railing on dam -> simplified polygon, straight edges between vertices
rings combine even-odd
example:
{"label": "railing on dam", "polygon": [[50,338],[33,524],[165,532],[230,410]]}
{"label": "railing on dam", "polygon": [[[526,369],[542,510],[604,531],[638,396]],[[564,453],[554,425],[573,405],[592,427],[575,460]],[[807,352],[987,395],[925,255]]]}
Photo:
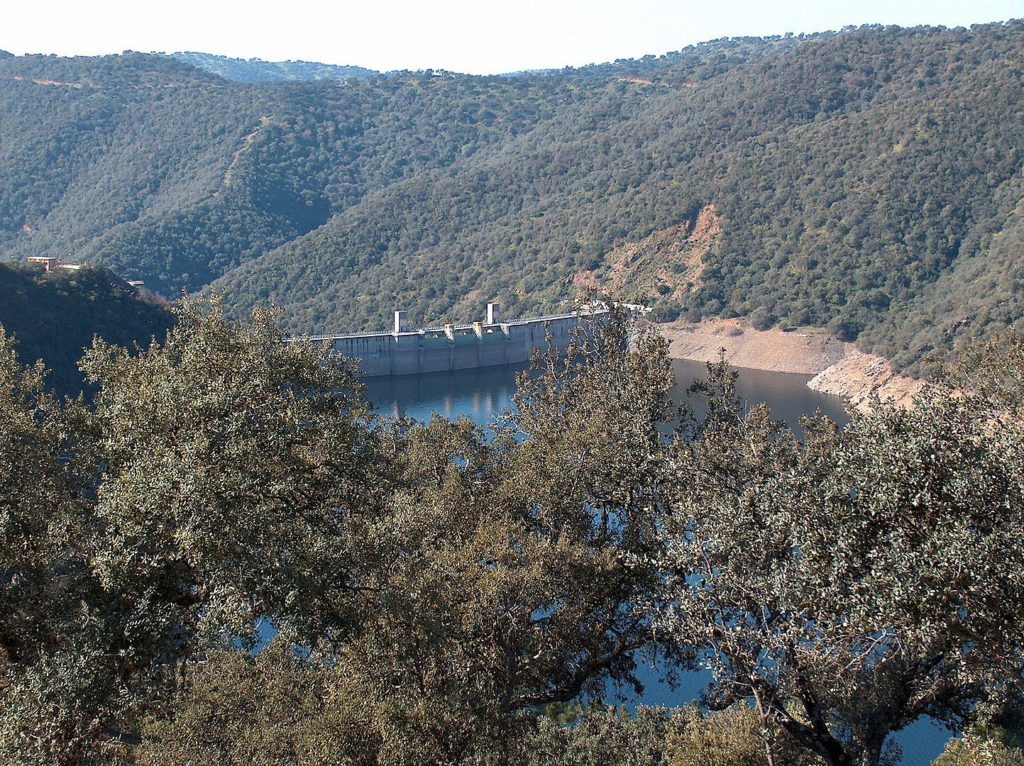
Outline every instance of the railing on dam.
{"label": "railing on dam", "polygon": [[[490,324],[484,322],[465,324],[449,324],[442,326],[421,328],[398,332],[386,330],[366,331],[350,333],[322,334],[296,336],[287,340],[292,341],[318,342],[360,338],[381,337],[389,337],[395,335],[419,335],[442,334],[453,331],[458,332],[473,331],[478,324],[485,327],[504,326],[515,326],[602,316],[608,313],[608,308],[594,309],[585,307],[576,312],[506,320]],[[627,308],[643,309],[643,307],[628,305]]]}

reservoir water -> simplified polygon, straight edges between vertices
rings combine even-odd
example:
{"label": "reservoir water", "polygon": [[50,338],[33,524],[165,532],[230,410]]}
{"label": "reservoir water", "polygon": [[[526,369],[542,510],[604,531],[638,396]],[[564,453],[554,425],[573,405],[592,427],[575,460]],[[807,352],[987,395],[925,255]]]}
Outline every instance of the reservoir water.
{"label": "reservoir water", "polygon": [[[367,379],[367,396],[380,413],[395,416],[407,416],[426,422],[435,412],[451,419],[465,415],[481,426],[487,426],[503,408],[510,406],[516,377],[526,367],[488,368],[426,375]],[[843,425],[849,421],[841,400],[812,391],[805,385],[810,376],[743,369],[739,371],[738,392],[748,407],[762,402],[768,405],[774,416],[796,427],[800,418],[818,411]],[[658,667],[643,668],[641,678],[646,689],[640,698],[616,700],[631,705],[636,704],[678,706],[697,698],[709,679],[707,674],[696,672],[684,674],[678,686],[671,688],[660,680]],[[906,766],[927,766],[941,751],[950,734],[946,729],[925,718],[899,732],[896,739],[903,751],[902,763]],[[677,360],[672,363],[676,381],[673,398],[682,402],[687,386],[706,372],[705,364]],[[608,690],[611,698],[617,693],[613,690]]]}
{"label": "reservoir water", "polygon": [[[466,415],[478,424],[486,426],[501,409],[510,405],[517,373],[527,369],[525,365],[425,375],[366,379],[368,397],[379,412],[395,416],[404,415],[425,421],[435,412],[450,418]],[[738,392],[748,406],[762,402],[768,405],[774,416],[796,426],[800,418],[817,410],[844,425],[848,419],[840,398],[816,393],[805,385],[811,376],[743,369],[739,373]],[[682,402],[685,398],[685,390],[695,379],[705,377],[706,364],[675,359],[672,364],[676,380],[673,399]]]}

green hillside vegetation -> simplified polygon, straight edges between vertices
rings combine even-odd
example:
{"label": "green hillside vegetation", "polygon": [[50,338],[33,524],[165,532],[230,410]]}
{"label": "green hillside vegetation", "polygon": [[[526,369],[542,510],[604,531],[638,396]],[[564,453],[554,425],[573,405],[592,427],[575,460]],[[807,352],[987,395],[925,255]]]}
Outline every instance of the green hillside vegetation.
{"label": "green hillside vegetation", "polygon": [[47,273],[37,266],[19,266],[0,264],[0,325],[16,342],[17,357],[22,364],[30,364],[41,358],[49,371],[46,385],[60,393],[75,394],[83,388],[85,381],[77,366],[85,348],[91,345],[95,336],[130,349],[136,343],[145,347],[155,337],[161,340],[173,321],[173,316],[161,301],[139,295],[138,291],[104,269],[86,267],[76,271],[58,271]]}
{"label": "green hillside vegetation", "polygon": [[549,94],[534,83],[497,78],[488,83],[473,79],[414,76],[355,87],[318,84],[259,86],[229,83],[171,59],[135,54],[101,59],[17,58],[4,63],[0,78],[6,108],[1,116],[0,162],[9,181],[0,191],[0,245],[11,256],[56,254],[64,258],[99,262],[172,296],[183,287],[197,288],[241,263],[324,223],[337,211],[351,206],[371,190],[470,154],[484,144],[522,131],[553,110],[561,95],[573,99],[566,86]]}
{"label": "green hillside vegetation", "polygon": [[329,80],[345,82],[353,78],[366,79],[378,76],[378,72],[358,66],[344,66],[302,61],[271,62],[255,58],[243,59],[198,52],[178,52],[167,55],[228,80],[251,83]]}
{"label": "green hillside vegetation", "polygon": [[0,169],[9,182],[0,188],[0,252],[10,257],[50,254],[102,263],[169,296],[213,286],[239,316],[268,301],[282,307],[287,328],[300,334],[383,328],[389,310],[405,307],[415,325],[474,318],[487,300],[499,300],[511,316],[557,309],[589,286],[653,304],[661,318],[755,317],[759,325],[822,326],[919,372],[924,358],[1022,320],[1015,260],[1019,250],[1024,130],[1024,23],[1014,22],[962,29],[867,27],[814,36],[719,40],[663,56],[511,77],[476,77],[428,71],[348,82],[246,84],[228,81],[169,58],[135,54],[94,59],[22,57],[0,61]]}

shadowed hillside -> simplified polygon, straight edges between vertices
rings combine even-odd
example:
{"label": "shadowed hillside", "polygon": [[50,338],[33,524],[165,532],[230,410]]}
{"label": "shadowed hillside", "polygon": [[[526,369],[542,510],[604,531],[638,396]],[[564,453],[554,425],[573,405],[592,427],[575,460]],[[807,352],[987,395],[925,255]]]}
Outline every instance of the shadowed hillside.
{"label": "shadowed hillside", "polygon": [[76,394],[85,384],[77,366],[83,350],[91,344],[94,336],[128,348],[134,344],[147,345],[152,337],[162,338],[173,322],[173,316],[162,303],[141,297],[136,290],[106,270],[86,267],[76,271],[59,271],[47,273],[34,266],[17,266],[0,264],[0,326],[17,340],[16,352],[22,364],[29,364],[41,358],[49,370],[48,384],[61,393]]}

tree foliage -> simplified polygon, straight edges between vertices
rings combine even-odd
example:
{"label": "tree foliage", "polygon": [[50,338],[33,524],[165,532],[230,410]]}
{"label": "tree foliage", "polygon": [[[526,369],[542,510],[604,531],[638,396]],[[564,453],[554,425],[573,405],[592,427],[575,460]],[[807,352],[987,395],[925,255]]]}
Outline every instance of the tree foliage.
{"label": "tree foliage", "polygon": [[742,416],[736,405],[729,372],[714,368],[709,388],[716,403],[693,443],[679,445],[677,494],[665,525],[677,599],[664,621],[682,643],[692,643],[716,675],[708,701],[714,707],[750,699],[766,723],[775,723],[829,764],[882,763],[889,734],[928,714],[959,726],[981,704],[999,706],[1018,694],[1024,646],[1019,629],[1024,606],[1019,574],[1023,570],[1020,424],[990,398],[931,389],[908,410],[878,404],[872,413],[856,415],[843,431],[820,419],[805,420],[803,444],[762,407]]}
{"label": "tree foliage", "polygon": [[344,602],[353,565],[346,539],[360,514],[368,512],[378,482],[367,413],[349,364],[311,346],[285,344],[268,313],[257,314],[250,329],[234,331],[215,303],[208,312],[188,302],[163,345],[156,342],[136,356],[98,340],[82,363],[98,391],[92,406],[58,405],[42,392],[39,368],[21,372],[4,340],[5,471],[4,554],[4,645],[0,748],[5,761],[77,763],[101,742],[114,741],[187,661],[229,635],[251,643],[257,619],[271,619],[318,637],[346,629]]}
{"label": "tree foliage", "polygon": [[[805,420],[801,439],[761,408],[740,409],[728,368],[714,364],[693,392],[709,399],[706,416],[675,412],[665,342],[614,312],[608,322],[586,323],[565,357],[550,352],[520,379],[514,407],[486,432],[467,420],[418,423],[373,416],[350,363],[311,343],[287,342],[271,311],[234,324],[215,301],[185,301],[165,338],[133,353],[97,339],[81,363],[96,393],[92,400],[58,400],[44,391],[42,366],[20,366],[5,334],[0,340],[0,760],[12,763],[520,764],[878,766],[896,761],[890,735],[925,714],[968,734],[943,757],[967,764],[995,756],[1014,763],[1024,654],[1024,528],[1019,337],[1011,333],[972,350],[969,389],[929,388],[908,411],[881,402],[841,430],[820,416]],[[714,672],[702,709],[615,711],[602,704],[614,687],[639,689],[638,664],[655,651],[686,669],[702,664]]]}

